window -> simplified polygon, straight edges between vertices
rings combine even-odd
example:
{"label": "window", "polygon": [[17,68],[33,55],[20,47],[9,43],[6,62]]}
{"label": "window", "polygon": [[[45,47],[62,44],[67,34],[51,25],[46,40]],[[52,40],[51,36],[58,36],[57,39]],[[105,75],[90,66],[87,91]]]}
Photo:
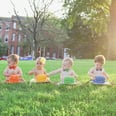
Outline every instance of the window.
{"label": "window", "polygon": [[4,40],[5,43],[8,43],[8,39],[9,39],[8,35],[5,35]]}
{"label": "window", "polygon": [[18,39],[19,43],[21,40],[21,34],[19,34]]}
{"label": "window", "polygon": [[20,26],[19,30],[21,31],[22,29]]}
{"label": "window", "polygon": [[14,54],[14,46],[12,46],[11,49],[11,54]]}
{"label": "window", "polygon": [[17,50],[17,54],[20,55],[20,47],[18,45]]}
{"label": "window", "polygon": [[8,24],[6,24],[6,31],[9,31],[10,27],[10,25]]}
{"label": "window", "polygon": [[53,58],[56,58],[56,53],[54,51],[53,56]]}
{"label": "window", "polygon": [[27,35],[24,35],[24,38],[27,38]]}
{"label": "window", "polygon": [[50,55],[49,51],[48,53],[47,51],[47,57],[51,56]]}
{"label": "window", "polygon": [[12,39],[12,41],[15,41],[15,34],[13,34]]}
{"label": "window", "polygon": [[13,25],[13,29],[16,29],[16,22],[14,22]]}

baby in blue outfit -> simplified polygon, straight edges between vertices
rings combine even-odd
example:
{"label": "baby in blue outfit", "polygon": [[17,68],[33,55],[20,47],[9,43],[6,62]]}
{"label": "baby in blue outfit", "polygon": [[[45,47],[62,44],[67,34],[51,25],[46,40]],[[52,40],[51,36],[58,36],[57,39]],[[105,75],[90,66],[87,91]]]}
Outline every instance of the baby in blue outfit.
{"label": "baby in blue outfit", "polygon": [[99,55],[95,56],[94,60],[95,66],[90,69],[88,73],[92,82],[95,83],[102,84],[106,82],[109,78],[108,74],[106,73],[103,67],[103,66],[105,63],[105,57],[102,55]]}

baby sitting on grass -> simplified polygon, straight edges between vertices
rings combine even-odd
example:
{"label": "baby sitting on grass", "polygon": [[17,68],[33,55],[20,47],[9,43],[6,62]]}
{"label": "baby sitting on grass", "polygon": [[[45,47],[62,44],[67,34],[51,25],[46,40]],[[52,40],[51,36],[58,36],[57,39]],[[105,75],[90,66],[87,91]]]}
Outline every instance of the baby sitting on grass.
{"label": "baby sitting on grass", "polygon": [[62,67],[59,69],[53,71],[47,74],[49,76],[59,73],[60,73],[60,82],[56,84],[60,85],[58,84],[76,84],[77,83],[76,80],[78,76],[77,75],[72,68],[73,64],[73,59],[68,57],[66,58],[64,58],[62,63]]}
{"label": "baby sitting on grass", "polygon": [[94,64],[95,66],[90,69],[88,73],[90,77],[92,83],[101,84],[106,84],[104,83],[108,82],[109,77],[107,73],[105,71],[103,67],[103,66],[105,63],[105,57],[102,55],[98,55],[96,56],[95,56],[94,60]]}
{"label": "baby sitting on grass", "polygon": [[22,74],[23,74],[21,69],[18,65],[19,60],[19,56],[15,54],[12,54],[8,56],[7,61],[8,65],[4,71],[4,73],[3,73],[6,78],[5,82],[8,83],[15,83],[24,82],[26,81],[22,78]]}
{"label": "baby sitting on grass", "polygon": [[46,60],[44,57],[38,57],[36,60],[36,64],[35,68],[32,69],[29,73],[29,75],[34,75],[34,78],[30,80],[30,84],[33,83],[38,83],[49,82],[49,78],[47,77],[46,72],[44,68],[44,67]]}

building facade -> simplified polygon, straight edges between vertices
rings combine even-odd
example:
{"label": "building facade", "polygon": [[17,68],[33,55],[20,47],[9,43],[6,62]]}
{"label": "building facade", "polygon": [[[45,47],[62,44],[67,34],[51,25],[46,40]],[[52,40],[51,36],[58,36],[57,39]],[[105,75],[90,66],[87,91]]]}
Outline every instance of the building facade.
{"label": "building facade", "polygon": [[[19,25],[18,26],[18,21],[16,17],[14,16],[10,17],[12,18],[0,17],[0,37],[8,46],[8,48],[7,55],[12,54],[18,54],[18,55],[23,57],[29,55],[33,55],[30,52],[30,50],[27,50],[27,52],[24,52],[24,48],[20,46],[22,45],[18,44],[25,39],[26,39],[26,35],[24,35],[24,32],[23,34]],[[40,56],[43,56],[49,58],[63,58],[64,56],[64,49],[60,47],[56,46],[53,46],[53,45],[49,47],[38,48],[38,52]]]}
{"label": "building facade", "polygon": [[23,52],[21,48],[18,44],[18,42],[19,42],[23,39],[23,35],[19,30],[17,26],[18,26],[17,23],[17,19],[16,21],[15,17],[12,16],[11,18],[5,18],[1,17],[0,20],[0,37],[8,46],[8,53],[6,54],[13,54],[13,53],[17,54],[21,56],[23,56]]}

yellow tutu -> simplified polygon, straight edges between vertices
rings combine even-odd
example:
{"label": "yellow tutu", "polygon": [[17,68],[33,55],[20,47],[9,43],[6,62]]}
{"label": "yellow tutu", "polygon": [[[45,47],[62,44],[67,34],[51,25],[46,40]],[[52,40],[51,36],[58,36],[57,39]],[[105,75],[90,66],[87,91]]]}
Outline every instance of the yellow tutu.
{"label": "yellow tutu", "polygon": [[47,75],[43,74],[36,76],[36,81],[39,82],[48,82],[48,78]]}

